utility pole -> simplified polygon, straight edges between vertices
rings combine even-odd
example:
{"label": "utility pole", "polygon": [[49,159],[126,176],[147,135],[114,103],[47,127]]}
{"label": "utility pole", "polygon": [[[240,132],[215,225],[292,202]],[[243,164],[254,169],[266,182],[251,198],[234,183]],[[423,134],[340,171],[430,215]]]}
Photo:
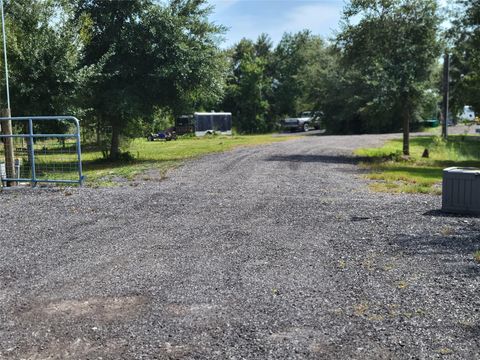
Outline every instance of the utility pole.
{"label": "utility pole", "polygon": [[444,56],[444,62],[443,85],[443,97],[442,112],[443,116],[442,129],[442,137],[447,140],[448,136],[448,124],[449,102],[449,86],[450,60],[450,56],[447,52]]}
{"label": "utility pole", "polygon": [[[9,85],[8,64],[7,59],[6,36],[5,26],[4,7],[3,0],[0,0],[1,13],[2,23],[3,45],[4,58],[5,72],[6,94],[7,98],[7,109],[1,109],[1,116],[9,118],[11,117],[10,97],[9,89]],[[9,137],[5,138],[4,137],[5,162],[6,176],[11,179],[15,178],[15,170],[14,155],[13,138]],[[2,135],[12,135],[12,124],[11,119],[1,121]],[[6,186],[13,186],[17,184],[13,181],[8,181]]]}

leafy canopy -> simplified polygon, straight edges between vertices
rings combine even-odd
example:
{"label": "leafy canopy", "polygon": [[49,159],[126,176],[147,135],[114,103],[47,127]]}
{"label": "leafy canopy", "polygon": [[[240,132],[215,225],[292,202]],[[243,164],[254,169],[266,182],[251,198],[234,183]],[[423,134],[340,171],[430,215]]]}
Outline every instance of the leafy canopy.
{"label": "leafy canopy", "polygon": [[223,74],[225,70],[224,61],[217,46],[218,36],[222,33],[223,28],[210,23],[207,18],[210,9],[204,0],[173,0],[164,5],[148,0],[113,1],[93,0],[79,0],[74,10],[85,43],[83,49],[82,64],[88,79],[85,87],[84,104],[92,108],[99,119],[112,127],[111,157],[116,157],[119,152],[119,138],[121,134],[127,135],[128,124],[137,118],[151,116],[157,107],[168,107],[175,110],[184,107],[185,103],[213,101],[218,101],[223,93]]}
{"label": "leafy canopy", "polygon": [[438,13],[438,5],[436,0],[353,0],[345,7],[341,34],[337,38],[337,45],[341,54],[342,65],[346,68],[351,68],[367,87],[362,107],[357,110],[359,118],[367,119],[373,114],[376,119],[383,112],[397,111],[398,119],[391,119],[402,125],[404,132],[404,153],[409,154],[408,138],[409,126],[419,108],[422,96],[431,85],[430,78],[440,53],[441,48],[438,37],[438,32],[441,19]]}

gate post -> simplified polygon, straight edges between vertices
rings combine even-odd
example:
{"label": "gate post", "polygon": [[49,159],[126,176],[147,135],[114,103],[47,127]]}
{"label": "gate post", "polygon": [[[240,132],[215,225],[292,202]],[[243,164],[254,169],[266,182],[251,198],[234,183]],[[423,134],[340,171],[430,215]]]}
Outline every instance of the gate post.
{"label": "gate post", "polygon": [[36,178],[35,163],[34,142],[33,119],[29,118],[28,120],[29,136],[28,149],[30,161],[31,170],[32,186],[36,186],[37,185]]}
{"label": "gate post", "polygon": [[[14,155],[13,138],[11,137],[4,138],[5,162],[6,177],[11,179],[15,178],[15,166]],[[7,120],[3,120],[1,123],[2,135],[12,136],[12,125],[11,118]],[[11,116],[10,109],[0,109],[1,117],[5,117],[10,118]],[[17,182],[13,181],[7,181],[7,186],[15,186]]]}

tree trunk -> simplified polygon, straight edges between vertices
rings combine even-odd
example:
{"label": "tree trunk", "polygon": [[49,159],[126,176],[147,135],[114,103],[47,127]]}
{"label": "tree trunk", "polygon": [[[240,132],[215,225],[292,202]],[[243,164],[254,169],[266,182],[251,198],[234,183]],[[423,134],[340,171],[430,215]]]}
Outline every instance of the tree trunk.
{"label": "tree trunk", "polygon": [[410,102],[408,99],[408,97],[404,97],[402,115],[403,119],[403,155],[407,156],[411,155],[409,153],[409,141],[410,125],[411,115],[410,106]]}
{"label": "tree trunk", "polygon": [[117,125],[112,124],[112,134],[110,152],[110,156],[109,156],[111,160],[118,160],[120,153],[120,130]]}
{"label": "tree trunk", "polygon": [[100,136],[101,129],[101,125],[99,117],[97,117],[96,132],[96,144],[99,148],[101,145],[101,134]]}

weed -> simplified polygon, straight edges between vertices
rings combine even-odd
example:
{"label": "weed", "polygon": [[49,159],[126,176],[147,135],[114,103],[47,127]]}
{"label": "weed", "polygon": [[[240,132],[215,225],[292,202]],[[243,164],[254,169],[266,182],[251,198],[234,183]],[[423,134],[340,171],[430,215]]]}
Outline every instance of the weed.
{"label": "weed", "polygon": [[333,313],[338,316],[342,315],[344,312],[341,308],[337,308],[333,310]]}
{"label": "weed", "polygon": [[385,264],[383,268],[386,271],[390,271],[394,269],[396,267],[392,264]]}
{"label": "weed", "polygon": [[371,253],[367,256],[368,257],[361,262],[361,266],[370,272],[375,270],[375,254]]}
{"label": "weed", "polygon": [[454,234],[454,230],[450,227],[448,226],[446,226],[442,228],[440,232],[443,236],[450,236]]}
{"label": "weed", "polygon": [[441,355],[448,355],[453,353],[453,350],[445,347],[439,349],[437,349],[436,352]]}
{"label": "weed", "polygon": [[384,316],[376,314],[375,314],[368,316],[368,320],[373,321],[382,321],[386,318]]}
{"label": "weed", "polygon": [[479,263],[480,263],[480,250],[479,250],[477,251],[473,254],[473,256],[475,261]]}
{"label": "weed", "polygon": [[361,316],[365,315],[369,308],[368,304],[364,303],[359,304],[354,306],[354,311],[355,315],[360,317]]}

